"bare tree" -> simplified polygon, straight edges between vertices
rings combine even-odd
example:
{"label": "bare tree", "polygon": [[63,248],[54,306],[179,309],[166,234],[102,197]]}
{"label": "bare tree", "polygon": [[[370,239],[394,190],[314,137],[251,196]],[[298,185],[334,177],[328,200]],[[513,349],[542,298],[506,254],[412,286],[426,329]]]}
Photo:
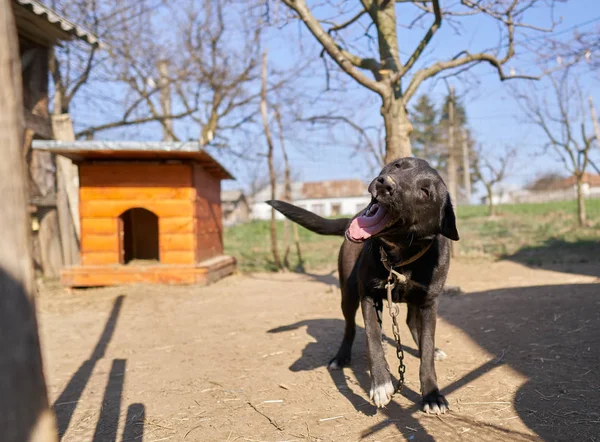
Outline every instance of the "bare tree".
{"label": "bare tree", "polygon": [[31,254],[30,221],[27,211],[27,197],[28,191],[22,145],[24,131],[22,125],[23,106],[22,101],[21,68],[17,46],[17,37],[10,0],[0,0],[0,85],[0,137],[0,144],[3,148],[3,159],[0,163],[0,191],[3,196],[3,206],[0,217],[0,317],[0,440],[7,442],[56,442],[56,432],[53,414],[49,408],[43,371],[34,300],[34,281]]}
{"label": "bare tree", "polygon": [[[267,52],[265,51],[262,57],[262,72],[261,77],[262,81],[260,107],[263,122],[264,132],[268,147],[267,154],[270,181],[271,197],[272,200],[276,199],[276,176],[274,162],[274,145],[269,125],[267,102],[267,85],[268,67]],[[271,208],[271,213],[270,232],[272,252],[275,266],[278,270],[282,268],[281,261],[279,255],[277,237],[277,227],[275,215],[275,209]]]}
{"label": "bare tree", "polygon": [[491,218],[496,215],[495,211],[496,207],[494,201],[494,191],[497,185],[505,179],[517,152],[515,148],[505,148],[501,154],[494,157],[490,152],[486,152],[480,147],[475,153],[472,164],[475,177],[482,183],[486,191],[488,203],[488,214]]}
{"label": "bare tree", "polygon": [[565,39],[553,38],[543,40],[544,46],[536,49],[539,54],[540,61],[545,62],[558,62],[559,65],[570,66],[582,61],[586,62],[589,67],[592,71],[597,73],[600,66],[600,61],[598,57],[598,52],[600,49],[600,27],[596,26],[594,30],[585,32],[581,32],[577,29]]}
{"label": "bare tree", "polygon": [[[286,5],[291,8],[323,47],[323,53],[329,55],[340,69],[362,86],[377,94],[382,101],[381,112],[385,126],[386,139],[385,162],[411,154],[410,133],[412,129],[406,109],[409,101],[424,81],[441,73],[457,74],[479,63],[487,63],[497,72],[500,80],[518,78],[535,79],[540,75],[519,75],[505,72],[505,66],[515,56],[517,30],[528,30],[543,31],[553,29],[553,21],[547,30],[525,22],[524,17],[528,11],[541,5],[553,4],[554,0],[462,0],[442,10],[439,0],[424,1],[412,0],[361,0],[360,4],[348,1],[337,2],[329,1],[309,7],[305,0],[282,0]],[[497,50],[486,50],[471,52],[465,48],[453,57],[424,64],[422,56],[445,18],[452,25],[462,18],[474,15],[484,16],[493,20],[501,27],[500,37],[502,41]],[[403,64],[400,59],[398,28],[401,24],[397,18],[412,14],[406,9],[397,15],[397,8],[412,8],[417,17],[405,26],[411,29],[429,17],[431,24],[417,46]],[[369,50],[369,45],[375,38],[370,35],[371,29],[376,31],[377,52]],[[331,22],[332,8],[340,20]],[[361,35],[365,45],[354,48]],[[403,87],[402,80],[407,80],[408,85]]]}
{"label": "bare tree", "polygon": [[[67,16],[92,29],[103,43],[100,47],[68,45],[56,54],[51,67],[57,93],[55,101],[65,113],[77,99],[86,112],[86,118],[75,118],[76,138],[90,138],[105,131],[153,123],[161,125],[166,136],[176,141],[197,138],[202,146],[228,147],[228,134],[237,131],[256,116],[260,92],[255,86],[260,79],[259,64],[260,20],[233,0],[200,2],[151,0],[115,2],[107,0],[57,0],[56,7]],[[170,112],[161,105],[161,92],[165,100],[165,89],[172,92]],[[157,17],[164,23],[173,23],[164,33],[157,23]],[[169,75],[160,74],[160,65],[169,67]],[[197,132],[188,134],[188,127],[196,128]]]}
{"label": "bare tree", "polygon": [[516,92],[517,100],[529,120],[540,128],[546,137],[545,149],[551,149],[559,157],[565,169],[574,177],[577,197],[578,221],[580,226],[584,226],[586,222],[586,215],[585,200],[583,191],[584,175],[589,162],[589,153],[595,137],[587,134],[585,122],[587,118],[584,99],[578,84],[570,78],[570,67],[562,71],[548,76],[552,95],[552,101],[548,101],[548,91],[528,92]]}
{"label": "bare tree", "polygon": [[[280,142],[280,146],[284,163],[284,195],[283,200],[291,203],[293,198],[292,191],[292,182],[290,166],[286,148],[284,128],[282,120],[281,111],[279,106],[275,106],[275,116],[278,127]],[[298,261],[297,271],[304,272],[304,265],[299,237],[297,223],[292,223],[286,218],[284,220],[284,234],[285,252],[283,261],[286,268],[290,268],[289,262],[290,242],[289,228],[291,224],[293,232]]]}

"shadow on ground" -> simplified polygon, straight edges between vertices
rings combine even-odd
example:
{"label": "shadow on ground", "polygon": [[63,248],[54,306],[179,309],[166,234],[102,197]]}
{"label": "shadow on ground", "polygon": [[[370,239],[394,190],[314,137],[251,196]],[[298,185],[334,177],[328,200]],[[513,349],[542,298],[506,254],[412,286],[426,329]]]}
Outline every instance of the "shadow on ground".
{"label": "shadow on ground", "polygon": [[505,256],[502,258],[526,265],[530,267],[540,268],[569,273],[600,277],[600,241],[588,240],[582,240],[574,242],[569,242],[562,240],[553,238],[546,240],[541,246],[535,246],[523,247],[513,254]]}
{"label": "shadow on ground", "polygon": [[[589,284],[505,289],[442,298],[439,314],[444,320],[461,329],[483,348],[494,355],[489,361],[446,386],[442,392],[448,396],[502,364],[507,364],[529,379],[517,392],[514,405],[520,419],[544,440],[595,440],[600,426],[600,373],[597,368],[600,364],[600,299],[598,295],[600,285]],[[293,371],[311,370],[324,366],[336,351],[342,336],[343,320],[333,319],[307,320],[269,330],[269,333],[280,333],[303,327],[316,341],[307,344],[300,358],[289,367]],[[414,404],[407,409],[392,401],[382,412],[389,418],[363,431],[362,437],[367,437],[393,424],[406,438],[418,433],[417,440],[434,440],[416,417],[419,412],[419,392],[406,387],[401,394]],[[485,426],[485,437],[478,440],[535,440],[530,436],[453,412],[453,418],[458,425]],[[367,393],[371,388],[365,349],[364,329],[358,327],[351,368],[360,388]],[[337,388],[359,412],[372,416],[376,411],[373,405],[354,392],[350,383],[355,382],[342,371],[329,371]]]}
{"label": "shadow on ground", "polygon": [[545,440],[594,440],[600,427],[600,350],[600,300],[598,296],[600,285],[592,284],[580,284],[503,289],[448,298],[440,305],[440,317],[464,331],[479,345],[528,378],[528,382],[521,387],[515,398],[515,409],[523,422]]}
{"label": "shadow on ground", "polygon": [[[81,364],[53,405],[57,420],[59,439],[63,438],[70,424],[78,404],[98,361],[103,358],[114,333],[123,302],[125,296],[120,296],[115,299],[110,313],[100,337],[89,358]],[[126,369],[126,359],[113,359],[111,368],[102,402],[99,408],[100,412],[92,442],[116,442]],[[124,425],[122,442],[142,440],[144,433],[145,405],[138,403],[129,405]]]}

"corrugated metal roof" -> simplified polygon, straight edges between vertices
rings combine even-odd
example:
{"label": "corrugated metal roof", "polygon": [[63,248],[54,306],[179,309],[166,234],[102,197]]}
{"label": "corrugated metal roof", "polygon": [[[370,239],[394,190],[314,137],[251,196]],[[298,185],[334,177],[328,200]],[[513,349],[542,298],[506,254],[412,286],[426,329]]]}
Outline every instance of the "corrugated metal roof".
{"label": "corrugated metal roof", "polygon": [[195,161],[201,164],[206,171],[222,179],[234,179],[232,175],[215,159],[209,154],[196,142],[146,142],[124,141],[63,141],[33,140],[32,149],[46,151],[65,156],[75,161],[90,160],[151,160],[186,159]]}
{"label": "corrugated metal roof", "polygon": [[95,35],[81,27],[71,22],[37,0],[13,0],[18,4],[42,18],[68,35],[73,36],[86,42],[91,45],[99,45],[100,41]]}

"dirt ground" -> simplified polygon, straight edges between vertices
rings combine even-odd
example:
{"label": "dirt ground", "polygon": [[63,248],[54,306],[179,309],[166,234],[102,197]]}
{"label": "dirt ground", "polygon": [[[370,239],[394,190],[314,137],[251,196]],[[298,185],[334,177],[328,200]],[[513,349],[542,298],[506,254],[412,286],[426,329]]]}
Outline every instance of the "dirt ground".
{"label": "dirt ground", "polygon": [[[599,269],[583,265],[553,271],[529,268],[515,262],[461,261],[452,263],[449,285],[459,285],[465,294],[442,297],[436,342],[449,356],[437,365],[438,380],[451,405],[451,413],[440,417],[423,415],[418,409],[418,363],[407,327],[401,329],[407,353],[407,385],[382,412],[368,402],[369,380],[361,315],[351,368],[330,372],[325,364],[335,353],[342,336],[342,318],[335,274],[258,274],[250,276],[232,276],[208,288],[186,287],[140,286],[75,291],[70,293],[58,287],[43,287],[38,303],[41,334],[50,398],[54,405],[63,441],[356,441],[421,441],[444,440],[487,441],[552,440],[579,441],[600,439],[600,322]],[[397,367],[394,350],[388,338],[387,357],[394,373]],[[391,336],[390,321],[383,317],[387,336]]]}

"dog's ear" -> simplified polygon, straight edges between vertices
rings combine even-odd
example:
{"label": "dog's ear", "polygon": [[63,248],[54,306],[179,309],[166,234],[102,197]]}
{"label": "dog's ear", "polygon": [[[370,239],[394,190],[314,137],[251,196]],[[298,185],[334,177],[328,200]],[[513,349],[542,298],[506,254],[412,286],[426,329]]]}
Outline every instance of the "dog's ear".
{"label": "dog's ear", "polygon": [[451,199],[449,194],[447,194],[442,210],[441,216],[440,229],[440,233],[444,236],[452,240],[457,241],[459,240],[459,236],[456,225],[456,219],[452,204]]}

